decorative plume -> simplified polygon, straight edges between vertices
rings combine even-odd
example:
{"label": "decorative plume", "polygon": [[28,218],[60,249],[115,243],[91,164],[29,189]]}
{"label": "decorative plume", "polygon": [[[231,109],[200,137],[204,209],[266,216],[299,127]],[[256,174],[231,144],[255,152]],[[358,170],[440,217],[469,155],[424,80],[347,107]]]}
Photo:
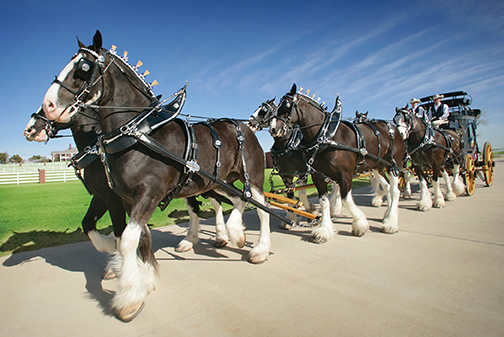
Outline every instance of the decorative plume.
{"label": "decorative plume", "polygon": [[154,80],[150,85],[151,89],[154,85],[155,86],[159,84],[157,81],[158,80]]}
{"label": "decorative plume", "polygon": [[128,53],[126,50],[125,50],[123,54],[123,58],[127,63],[128,59],[127,57]]}
{"label": "decorative plume", "polygon": [[143,65],[143,64],[139,59],[135,67],[135,68],[137,71],[139,67]]}
{"label": "decorative plume", "polygon": [[116,52],[117,46],[113,45],[112,46],[110,50],[110,51],[112,54],[116,54]]}
{"label": "decorative plume", "polygon": [[151,73],[147,70],[141,75],[144,77],[148,75],[149,74]]}

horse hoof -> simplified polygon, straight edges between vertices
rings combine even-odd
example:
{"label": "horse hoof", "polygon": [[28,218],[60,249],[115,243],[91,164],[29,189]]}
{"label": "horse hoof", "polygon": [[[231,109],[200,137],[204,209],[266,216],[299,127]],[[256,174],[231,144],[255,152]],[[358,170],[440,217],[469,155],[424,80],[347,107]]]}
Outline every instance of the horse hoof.
{"label": "horse hoof", "polygon": [[394,234],[398,232],[398,229],[393,227],[383,227],[382,229],[384,233],[389,234]]}
{"label": "horse hoof", "polygon": [[108,280],[115,279],[116,277],[116,276],[112,269],[106,269],[102,277],[103,280]]}
{"label": "horse hoof", "polygon": [[314,243],[319,244],[323,244],[329,241],[325,238],[321,236],[315,235],[311,237],[311,242]]}
{"label": "horse hoof", "polygon": [[360,237],[364,235],[367,231],[367,229],[365,230],[352,230],[352,234],[355,236]]}
{"label": "horse hoof", "polygon": [[217,247],[218,248],[226,246],[228,242],[227,240],[218,240],[214,243],[214,247]]}
{"label": "horse hoof", "polygon": [[175,249],[176,252],[187,252],[191,250],[192,248],[192,246],[190,245],[185,245],[179,244]]}
{"label": "horse hoof", "polygon": [[288,224],[284,223],[283,222],[280,228],[284,230],[288,230],[292,228],[292,226]]}
{"label": "horse hoof", "polygon": [[255,264],[260,264],[265,262],[268,258],[268,254],[250,254],[248,260],[246,260],[250,263]]}
{"label": "horse hoof", "polygon": [[127,307],[120,309],[117,314],[118,318],[119,319],[124,322],[130,322],[139,315],[142,310],[144,307],[144,302],[139,303],[131,305]]}
{"label": "horse hoof", "polygon": [[237,243],[237,247],[239,248],[243,248],[245,244],[246,240],[246,236],[244,232]]}

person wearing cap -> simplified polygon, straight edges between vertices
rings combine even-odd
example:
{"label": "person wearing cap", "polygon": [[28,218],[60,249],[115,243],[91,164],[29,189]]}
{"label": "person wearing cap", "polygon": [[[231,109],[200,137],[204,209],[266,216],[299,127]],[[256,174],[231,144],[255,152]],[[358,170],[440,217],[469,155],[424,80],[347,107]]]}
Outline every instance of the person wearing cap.
{"label": "person wearing cap", "polygon": [[429,110],[428,114],[430,118],[431,122],[435,127],[439,127],[439,126],[448,122],[449,110],[447,104],[441,103],[441,99],[444,98],[444,95],[435,94],[432,98],[434,104]]}
{"label": "person wearing cap", "polygon": [[426,117],[426,112],[422,106],[418,106],[418,105],[420,102],[420,100],[416,98],[412,98],[409,103],[410,103],[411,107],[409,110],[413,112],[420,118],[424,118],[425,115]]}

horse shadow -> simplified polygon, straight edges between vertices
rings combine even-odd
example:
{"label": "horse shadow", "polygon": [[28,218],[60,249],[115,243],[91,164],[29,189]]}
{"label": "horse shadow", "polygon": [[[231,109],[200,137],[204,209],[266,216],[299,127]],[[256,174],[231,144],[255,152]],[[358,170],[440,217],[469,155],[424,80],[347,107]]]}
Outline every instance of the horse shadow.
{"label": "horse shadow", "polygon": [[[5,267],[12,267],[19,266],[42,259],[49,265],[71,272],[82,273],[85,279],[86,298],[96,301],[105,316],[115,317],[115,312],[111,304],[115,291],[106,289],[106,285],[102,284],[104,271],[110,258],[109,254],[98,252],[80,228],[72,232],[35,231],[20,233],[16,232],[5,242],[0,247],[0,251],[13,253],[1,264]],[[153,252],[162,251],[167,252],[176,260],[178,252],[171,255],[169,247],[175,247],[185,235],[178,235],[168,232],[152,229]],[[228,257],[213,250],[213,243],[210,238],[202,240],[202,244],[195,245],[194,249],[197,254],[223,259]],[[38,248],[44,246],[52,245],[54,247]],[[66,244],[64,243],[77,241],[77,243]],[[179,259],[184,259],[182,252]],[[224,248],[230,250],[233,248]]]}
{"label": "horse shadow", "polygon": [[[111,316],[115,316],[110,303],[113,296],[113,292],[107,290],[102,287],[102,277],[104,269],[106,265],[106,254],[98,252],[90,242],[81,242],[62,246],[46,248],[34,250],[30,250],[28,245],[21,245],[3,262],[3,266],[8,267],[13,267],[33,262],[38,258],[43,258],[47,264],[72,272],[76,272],[83,273],[86,281],[85,289],[87,290],[87,297],[98,302],[104,315]],[[41,243],[38,240],[44,240],[47,236],[51,236],[56,243],[60,239],[62,243],[68,241],[68,236],[73,236],[77,235],[79,231],[83,235],[82,231],[78,230],[74,232],[35,231],[26,233],[16,233],[4,243],[0,249],[3,250],[14,243],[31,242],[35,241],[35,246]]]}

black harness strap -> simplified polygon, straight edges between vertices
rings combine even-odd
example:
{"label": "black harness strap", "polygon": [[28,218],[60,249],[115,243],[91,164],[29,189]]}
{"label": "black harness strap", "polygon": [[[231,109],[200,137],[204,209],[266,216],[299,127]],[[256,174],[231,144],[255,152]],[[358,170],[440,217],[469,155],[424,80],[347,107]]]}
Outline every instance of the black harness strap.
{"label": "black harness strap", "polygon": [[219,177],[219,170],[221,166],[220,155],[221,151],[222,143],[219,137],[218,133],[212,125],[207,121],[206,122],[202,122],[197,124],[202,124],[208,127],[213,141],[212,142],[213,146],[216,148],[217,152],[215,168],[215,177],[213,181],[215,182]]}
{"label": "black harness strap", "polygon": [[[196,163],[198,147],[193,126],[185,121],[184,120],[176,119],[175,121],[179,124],[186,133],[187,140],[186,151],[185,149],[184,160],[187,162],[192,162]],[[195,171],[191,169],[184,165],[184,173],[180,176],[179,181],[175,188],[158,204],[162,212],[168,206],[171,201],[182,189],[184,187],[189,185],[193,175]]]}

